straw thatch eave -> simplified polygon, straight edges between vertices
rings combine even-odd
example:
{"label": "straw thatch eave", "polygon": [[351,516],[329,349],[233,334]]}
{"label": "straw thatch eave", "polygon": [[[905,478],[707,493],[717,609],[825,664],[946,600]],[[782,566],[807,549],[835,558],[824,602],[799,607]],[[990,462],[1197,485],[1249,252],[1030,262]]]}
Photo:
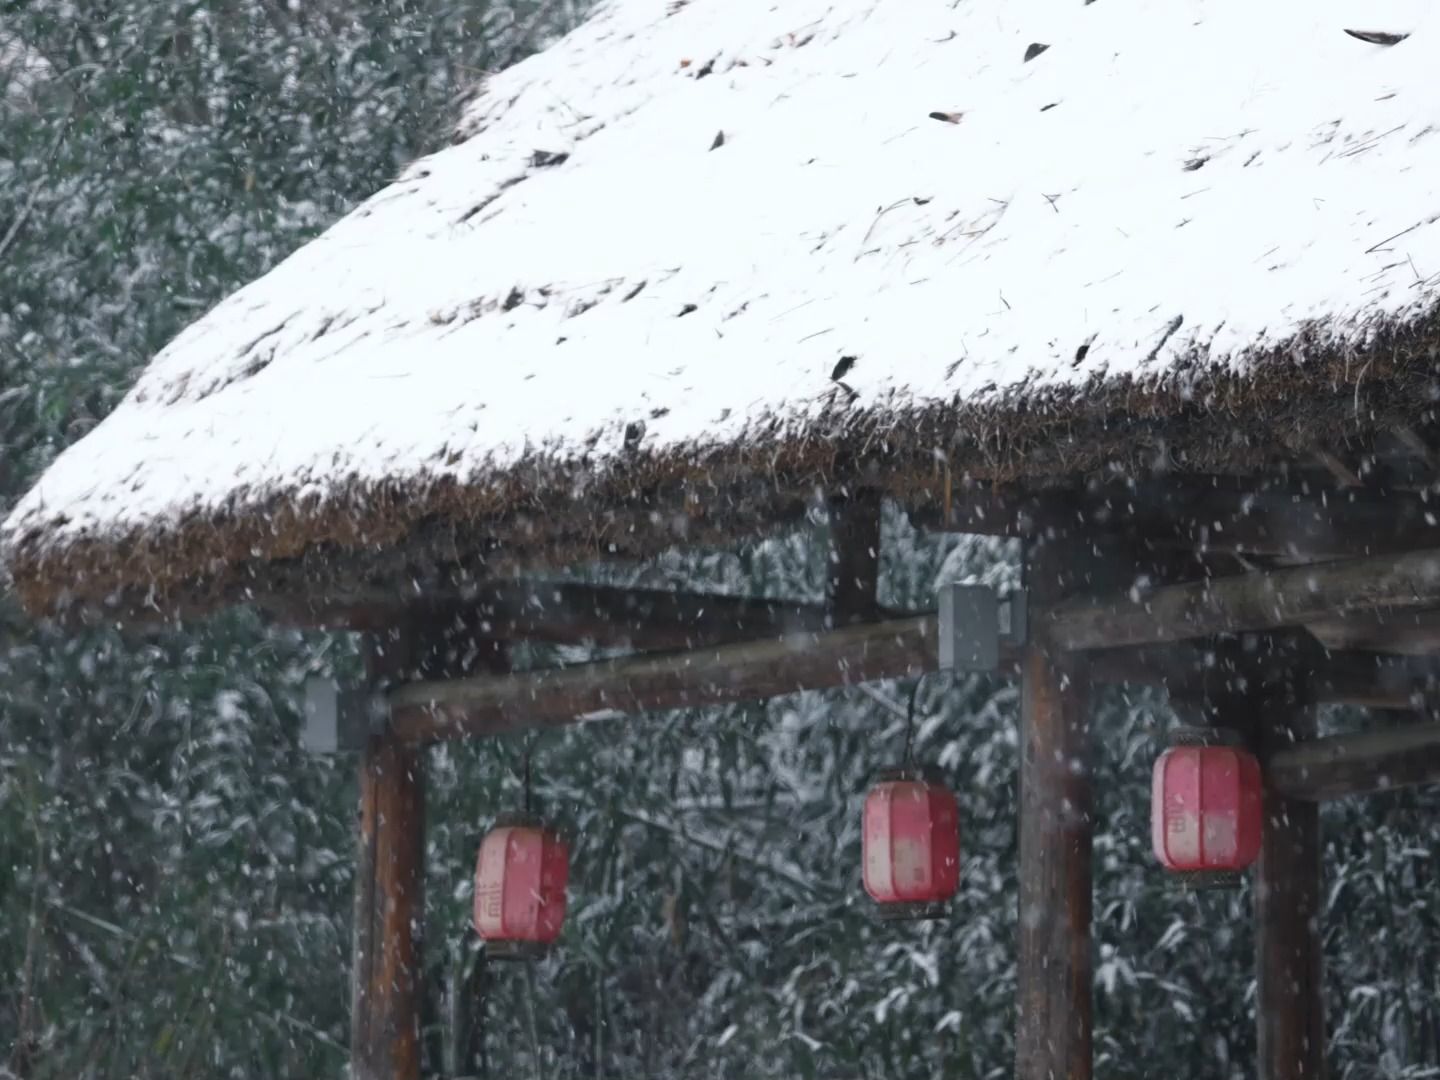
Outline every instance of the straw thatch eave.
{"label": "straw thatch eave", "polygon": [[[946,494],[976,483],[1018,492],[1187,473],[1248,475],[1347,444],[1359,450],[1395,427],[1432,424],[1440,394],[1440,315],[1407,326],[1375,329],[1364,348],[1337,347],[1319,326],[1281,347],[1240,362],[1187,366],[1146,382],[1129,378],[976,405],[851,409],[839,389],[821,418],[804,425],[775,420],[753,422],[743,439],[593,459],[535,455],[509,467],[461,481],[450,475],[391,484],[339,483],[332,498],[286,493],[166,527],[52,545],[40,534],[18,540],[8,555],[17,593],[33,612],[50,612],[77,604],[173,614],[280,596],[320,603],[375,583],[420,603],[429,590],[527,571],[555,571],[596,559],[638,559],[672,548],[735,544],[796,522],[819,493],[869,488],[933,516]],[[985,530],[1004,533],[1011,523],[992,519]]]}
{"label": "straw thatch eave", "polygon": [[870,485],[917,509],[935,505],[962,478],[1034,489],[1175,470],[1245,474],[1348,441],[1362,449],[1389,427],[1430,423],[1440,282],[1440,130],[1433,121],[1433,48],[1440,20],[1417,4],[1384,42],[1345,33],[1350,9],[1329,0],[1298,9],[1215,0],[1182,6],[1151,0],[873,4],[872,0],[605,0],[573,35],[487,81],[456,139],[196,322],[159,353],[115,412],[59,458],[0,526],[0,546],[29,605],[43,611],[77,601],[203,608],[270,589],[329,594],[361,581],[426,592],[460,567],[471,577],[755,536],[790,518],[820,490]]}

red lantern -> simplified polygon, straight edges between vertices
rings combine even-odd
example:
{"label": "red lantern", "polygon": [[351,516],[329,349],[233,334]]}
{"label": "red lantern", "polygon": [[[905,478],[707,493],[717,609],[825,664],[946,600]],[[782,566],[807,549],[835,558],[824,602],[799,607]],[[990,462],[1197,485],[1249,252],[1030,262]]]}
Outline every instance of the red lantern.
{"label": "red lantern", "polygon": [[1238,885],[1240,872],[1256,860],[1261,847],[1262,791],[1260,764],[1233,733],[1217,729],[1180,729],[1155,764],[1152,785],[1152,846],[1159,862],[1194,888]]}
{"label": "red lantern", "polygon": [[486,942],[487,953],[496,958],[527,957],[543,954],[559,935],[565,914],[568,873],[568,847],[558,834],[531,818],[502,818],[482,842],[477,862],[473,915],[475,929]]}
{"label": "red lantern", "polygon": [[885,771],[868,793],[864,804],[862,837],[864,889],[877,904],[877,913],[886,918],[933,918],[943,914],[945,903],[955,895],[959,882],[959,815],[957,801],[933,770],[899,769]]}

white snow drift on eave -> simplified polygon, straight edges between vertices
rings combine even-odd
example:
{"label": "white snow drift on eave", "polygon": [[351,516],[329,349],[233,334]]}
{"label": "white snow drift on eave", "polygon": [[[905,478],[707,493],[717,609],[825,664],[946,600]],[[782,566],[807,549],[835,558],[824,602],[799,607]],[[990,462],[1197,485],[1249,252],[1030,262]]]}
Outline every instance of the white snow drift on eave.
{"label": "white snow drift on eave", "polygon": [[[961,399],[1128,374],[1159,374],[1196,350],[1218,361],[1286,340],[1316,320],[1358,340],[1376,320],[1412,317],[1433,305],[1440,282],[1440,33],[1426,3],[1115,0],[829,0],[613,0],[557,46],[493,78],[461,126],[470,138],[424,160],[325,234],[205,316],[161,353],[117,412],[60,459],[6,522],[9,541],[114,535],[286,494],[325,495],[344,483],[454,475],[473,481],[531,451],[613,453],[636,420],[648,448],[732,439],[761,415],[803,420],[830,399],[837,361],[849,356],[854,408]],[[1354,39],[1345,28],[1409,34],[1392,47]],[[1031,43],[1050,47],[1023,63]]]}

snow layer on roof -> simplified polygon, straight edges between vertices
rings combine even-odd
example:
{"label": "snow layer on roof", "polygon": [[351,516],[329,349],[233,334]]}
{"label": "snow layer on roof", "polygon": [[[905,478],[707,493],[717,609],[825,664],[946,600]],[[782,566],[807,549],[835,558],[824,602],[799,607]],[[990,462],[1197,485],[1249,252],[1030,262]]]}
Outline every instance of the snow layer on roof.
{"label": "snow layer on roof", "polygon": [[[117,537],[283,496],[333,495],[341,485],[455,476],[472,483],[534,451],[602,459],[638,437],[643,450],[736,439],[761,416],[802,422],[834,399],[837,364],[857,408],[986,399],[1122,376],[1161,376],[1185,357],[1234,364],[1321,321],[1341,339],[1430,310],[1440,287],[1440,18],[1426,2],[1079,0],[612,0],[558,45],[491,79],[463,121],[464,140],[423,160],[324,234],[192,325],[156,358],[117,412],[59,460],[5,524],[8,540],[46,547],[81,537]],[[1347,36],[1346,28],[1409,34],[1391,46]]]}

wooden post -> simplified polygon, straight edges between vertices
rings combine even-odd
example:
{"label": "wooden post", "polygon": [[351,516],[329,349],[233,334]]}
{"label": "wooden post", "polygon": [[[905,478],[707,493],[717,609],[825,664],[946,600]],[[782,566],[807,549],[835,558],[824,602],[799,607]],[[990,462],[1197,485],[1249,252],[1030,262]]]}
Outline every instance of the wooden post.
{"label": "wooden post", "polygon": [[[1091,945],[1092,893],[1091,862],[1093,821],[1085,664],[1037,639],[1024,647],[1020,663],[1022,690],[1020,777],[1017,1080],[1089,1080],[1092,1074],[1092,968]],[[1032,609],[1040,610],[1077,585],[1075,559],[1067,563],[1065,545],[1053,539],[1034,546],[1027,570]]]}
{"label": "wooden post", "polygon": [[[360,776],[360,825],[352,981],[351,1080],[419,1080],[423,1061],[422,1026],[434,1032],[436,987],[423,983],[425,746],[405,739],[392,723],[369,739]],[[396,629],[366,639],[367,672],[375,684],[417,679],[474,677],[478,672],[508,672],[510,660],[508,644],[486,636],[484,615],[452,613],[423,623],[421,614],[402,621]],[[468,1011],[475,1026],[464,1034],[480,1039],[478,1008]],[[443,1058],[443,1044],[432,1040],[430,1058]]]}
{"label": "wooden post", "polygon": [[[1326,1076],[1320,919],[1322,902],[1321,857],[1318,804],[1287,797],[1272,786],[1267,776],[1264,809],[1263,844],[1256,878],[1255,899],[1257,987],[1256,1006],[1260,1080],[1322,1080]],[[1289,703],[1261,711],[1258,738],[1262,761],[1301,740],[1315,737],[1314,710]]]}
{"label": "wooden post", "polygon": [[831,538],[827,578],[827,592],[831,611],[846,616],[871,616],[878,610],[876,594],[880,543],[881,501],[877,492],[864,490],[845,496],[835,496],[830,500]]}
{"label": "wooden post", "polygon": [[373,736],[363,758],[360,780],[360,830],[355,909],[351,1052],[353,1080],[420,1080],[421,943],[423,912],[424,792],[423,748],[402,743],[392,735]]}
{"label": "wooden post", "polygon": [[[421,1044],[424,826],[424,747],[405,744],[389,731],[371,736],[360,767],[360,806],[352,971],[351,1080],[419,1080],[421,1073]],[[403,677],[414,672],[416,662],[414,637],[403,631],[367,641],[367,666],[371,679]]]}

